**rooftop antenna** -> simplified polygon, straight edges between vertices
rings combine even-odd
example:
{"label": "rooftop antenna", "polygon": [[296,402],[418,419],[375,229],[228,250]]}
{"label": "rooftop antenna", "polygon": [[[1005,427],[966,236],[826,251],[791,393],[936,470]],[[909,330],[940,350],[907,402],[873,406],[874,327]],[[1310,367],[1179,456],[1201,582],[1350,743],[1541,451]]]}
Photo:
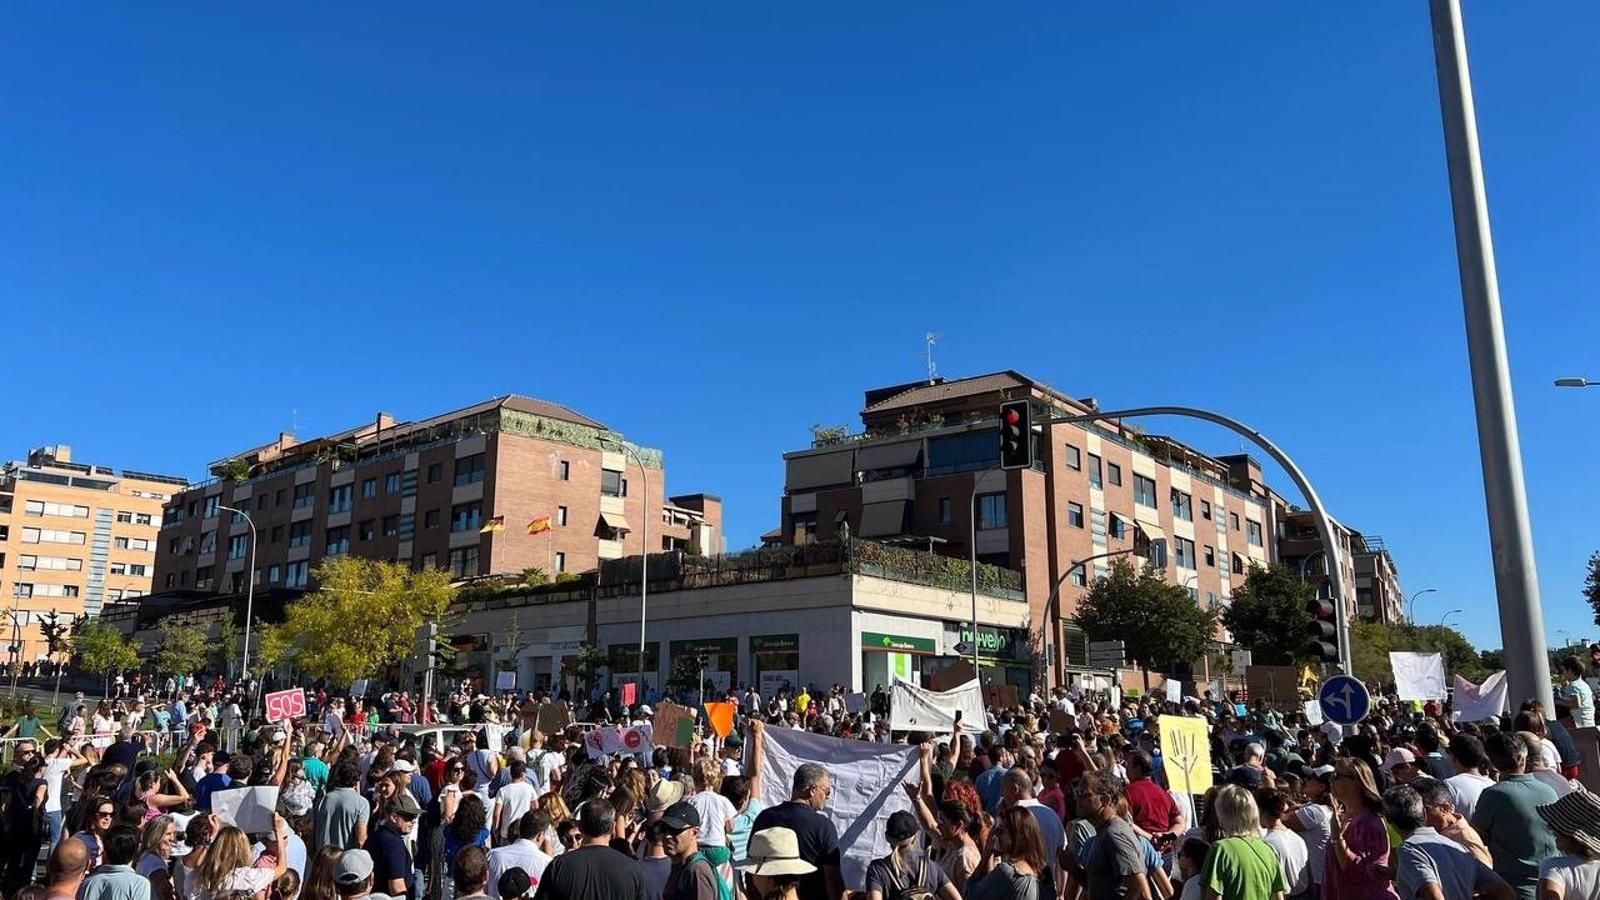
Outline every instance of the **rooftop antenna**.
{"label": "rooftop antenna", "polygon": [[292,408],[291,413],[291,425],[290,434],[296,436],[297,436],[297,408]]}
{"label": "rooftop antenna", "polygon": [[933,355],[935,345],[938,339],[938,334],[930,331],[925,334],[925,358],[928,383],[933,383],[937,375],[937,370]]}

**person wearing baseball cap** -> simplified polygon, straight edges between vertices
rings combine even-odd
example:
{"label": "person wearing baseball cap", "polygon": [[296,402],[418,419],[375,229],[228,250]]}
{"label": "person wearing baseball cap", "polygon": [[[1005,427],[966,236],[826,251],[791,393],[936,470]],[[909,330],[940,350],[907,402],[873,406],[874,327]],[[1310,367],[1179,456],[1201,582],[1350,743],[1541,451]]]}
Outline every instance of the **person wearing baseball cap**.
{"label": "person wearing baseball cap", "polygon": [[413,870],[412,857],[407,839],[414,829],[421,810],[415,798],[408,792],[400,792],[390,801],[386,818],[369,836],[364,848],[372,859],[375,887],[393,896],[400,897],[410,896],[410,881]]}
{"label": "person wearing baseball cap", "polygon": [[333,871],[333,878],[336,890],[343,900],[354,900],[365,897],[379,897],[371,892],[374,868],[372,858],[367,851],[360,849],[350,849],[342,852],[334,864]]}
{"label": "person wearing baseball cap", "polygon": [[1383,760],[1381,767],[1382,771],[1391,778],[1394,783],[1401,784],[1409,784],[1413,782],[1422,774],[1414,753],[1409,749],[1402,747],[1396,747],[1388,751]]}
{"label": "person wearing baseball cap", "polygon": [[680,801],[667,808],[659,820],[658,827],[664,840],[664,849],[673,861],[662,900],[703,900],[719,897],[718,875],[698,846],[698,834],[702,821],[700,813],[691,802]]}

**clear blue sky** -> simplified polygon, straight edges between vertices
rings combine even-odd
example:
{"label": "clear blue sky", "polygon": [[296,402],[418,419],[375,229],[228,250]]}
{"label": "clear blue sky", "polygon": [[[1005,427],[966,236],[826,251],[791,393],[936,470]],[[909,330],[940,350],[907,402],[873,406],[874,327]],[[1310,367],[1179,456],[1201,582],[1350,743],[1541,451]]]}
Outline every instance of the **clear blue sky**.
{"label": "clear blue sky", "polygon": [[[383,409],[410,418],[511,390],[565,402],[668,454],[670,490],[724,495],[732,545],[746,545],[777,522],[784,450],[806,446],[808,424],[852,421],[865,388],[920,377],[924,331],[941,333],[936,361],[947,377],[1011,367],[1106,404],[1188,403],[1221,409],[1263,428],[1301,461],[1338,517],[1389,541],[1408,592],[1431,586],[1418,618],[1463,608],[1459,622],[1481,646],[1499,646],[1425,0],[1348,3],[764,4],[281,4],[247,9],[206,4],[9,4],[0,15],[0,273],[12,390],[0,430],[0,453],[67,441],[87,460],[200,476],[206,461],[269,438],[297,413],[302,434],[342,428]],[[1585,559],[1600,542],[1593,524],[1600,393],[1551,389],[1558,374],[1599,375],[1600,66],[1593,51],[1600,6],[1581,1],[1506,4],[1473,0],[1466,11],[1549,635],[1600,636],[1579,596]],[[1239,449],[1228,433],[1176,426],[1167,429],[1214,453]]]}

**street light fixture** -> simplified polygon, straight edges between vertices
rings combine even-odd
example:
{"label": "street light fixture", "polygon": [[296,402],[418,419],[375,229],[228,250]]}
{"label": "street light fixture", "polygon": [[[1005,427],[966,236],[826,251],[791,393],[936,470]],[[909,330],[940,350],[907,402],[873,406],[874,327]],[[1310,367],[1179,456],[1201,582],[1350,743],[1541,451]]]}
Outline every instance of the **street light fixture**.
{"label": "street light fixture", "polygon": [[1440,627],[1444,627],[1448,618],[1453,615],[1459,614],[1464,612],[1464,610],[1459,608],[1447,611],[1441,618],[1439,622]]}
{"label": "street light fixture", "polygon": [[602,444],[618,444],[625,454],[633,459],[640,471],[644,510],[641,519],[641,586],[640,628],[638,670],[640,682],[639,693],[643,695],[647,686],[644,682],[645,674],[646,628],[648,581],[648,557],[649,553],[648,526],[651,517],[647,469],[633,446],[625,441],[614,439],[602,438]]}
{"label": "street light fixture", "polygon": [[1415,621],[1415,604],[1418,597],[1424,594],[1437,593],[1437,589],[1429,588],[1414,592],[1409,601],[1408,608],[1409,606],[1408,618],[1413,624]]}
{"label": "street light fixture", "polygon": [[254,564],[256,560],[257,538],[256,528],[250,516],[243,510],[219,504],[218,509],[232,512],[245,520],[249,529],[251,541],[249,557],[245,572],[247,580],[247,600],[246,619],[241,666],[241,678],[247,683],[249,679],[248,670],[250,637],[253,618]]}
{"label": "street light fixture", "polygon": [[1592,381],[1582,377],[1564,377],[1555,379],[1554,383],[1556,387],[1575,388],[1581,388],[1593,386],[1600,386],[1600,382]]}

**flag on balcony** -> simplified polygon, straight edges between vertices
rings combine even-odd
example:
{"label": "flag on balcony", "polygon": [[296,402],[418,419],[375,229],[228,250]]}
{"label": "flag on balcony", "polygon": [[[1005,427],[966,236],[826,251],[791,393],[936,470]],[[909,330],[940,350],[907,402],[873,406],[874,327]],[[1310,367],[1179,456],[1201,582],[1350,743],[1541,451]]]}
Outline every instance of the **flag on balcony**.
{"label": "flag on balcony", "polygon": [[530,535],[536,535],[545,532],[551,528],[551,516],[543,516],[532,520],[527,527],[527,533]]}
{"label": "flag on balcony", "polygon": [[505,526],[505,518],[502,514],[501,516],[496,516],[488,520],[480,529],[480,533],[488,533],[497,532],[503,530]]}

